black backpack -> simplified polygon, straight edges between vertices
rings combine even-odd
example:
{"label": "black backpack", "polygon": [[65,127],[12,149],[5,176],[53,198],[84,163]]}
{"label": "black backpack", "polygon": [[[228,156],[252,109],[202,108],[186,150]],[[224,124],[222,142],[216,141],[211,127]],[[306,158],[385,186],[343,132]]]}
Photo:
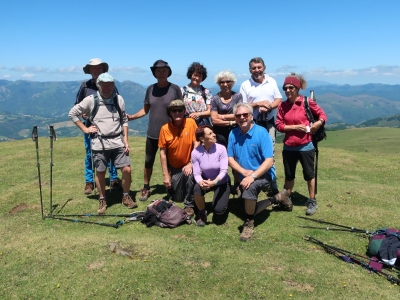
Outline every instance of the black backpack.
{"label": "black backpack", "polygon": [[[326,132],[325,131],[324,124],[322,124],[319,128],[312,136],[312,141],[314,145],[315,148],[317,148],[317,146],[318,142],[322,141],[322,140],[327,138]],[[313,115],[310,109],[308,102],[308,99],[305,95],[304,98],[304,105],[307,116],[310,122],[310,123],[314,123],[315,121],[318,117]]]}

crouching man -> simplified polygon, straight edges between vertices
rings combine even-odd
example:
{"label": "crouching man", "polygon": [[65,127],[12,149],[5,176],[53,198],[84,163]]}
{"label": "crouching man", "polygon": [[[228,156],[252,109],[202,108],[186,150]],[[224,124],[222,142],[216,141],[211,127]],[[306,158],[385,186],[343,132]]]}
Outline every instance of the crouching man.
{"label": "crouching man", "polygon": [[228,162],[231,168],[238,172],[241,181],[240,186],[245,207],[246,218],[240,238],[241,241],[246,241],[250,239],[254,232],[254,216],[272,204],[277,204],[286,210],[292,211],[293,205],[286,190],[281,191],[274,196],[262,201],[257,202],[258,196],[261,191],[266,191],[272,183],[273,165],[274,162],[273,155],[274,150],[272,140],[266,129],[258,125],[253,122],[253,108],[247,103],[240,103],[234,106],[233,111],[238,127],[232,130],[229,136],[228,147]]}
{"label": "crouching man", "polygon": [[[102,73],[97,79],[96,84],[99,90],[96,93],[85,98],[70,110],[69,117],[83,132],[92,135],[92,148],[94,164],[96,169],[96,182],[100,196],[99,201],[98,214],[104,214],[107,209],[107,203],[105,193],[105,174],[108,162],[109,161],[122,171],[122,184],[123,192],[122,205],[132,209],[138,206],[131,198],[129,194],[131,181],[131,172],[129,155],[128,132],[128,120],[125,111],[125,106],[123,98],[115,93],[115,86],[113,77],[108,73]],[[89,128],[85,126],[78,117],[83,114],[87,114],[92,124]]]}
{"label": "crouching man", "polygon": [[193,217],[194,213],[194,198],[193,194],[194,180],[191,159],[191,151],[200,144],[196,140],[195,133],[197,126],[196,122],[190,118],[185,118],[185,106],[182,100],[173,100],[167,107],[167,112],[172,121],[162,126],[160,132],[158,144],[160,151],[160,157],[163,175],[163,179],[164,185],[167,189],[168,195],[172,196],[174,201],[184,201],[185,210],[189,217]]}

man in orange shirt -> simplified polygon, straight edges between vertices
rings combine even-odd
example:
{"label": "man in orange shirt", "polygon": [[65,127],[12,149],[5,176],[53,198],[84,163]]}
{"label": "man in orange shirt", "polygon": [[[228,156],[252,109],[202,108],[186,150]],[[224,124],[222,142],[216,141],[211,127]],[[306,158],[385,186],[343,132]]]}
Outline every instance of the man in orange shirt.
{"label": "man in orange shirt", "polygon": [[161,127],[158,144],[160,151],[160,157],[163,175],[163,182],[167,190],[168,195],[172,197],[174,201],[184,201],[185,209],[186,212],[191,218],[194,214],[194,203],[193,192],[194,182],[191,159],[191,153],[194,148],[198,146],[195,136],[195,132],[197,128],[196,122],[190,118],[185,118],[185,106],[182,100],[173,100],[167,107],[167,114],[171,117],[171,121]]}

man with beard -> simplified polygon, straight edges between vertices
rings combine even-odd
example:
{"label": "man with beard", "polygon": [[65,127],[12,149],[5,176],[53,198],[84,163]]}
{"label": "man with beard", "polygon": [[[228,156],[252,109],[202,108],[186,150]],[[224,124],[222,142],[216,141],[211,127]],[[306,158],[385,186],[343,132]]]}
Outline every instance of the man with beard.
{"label": "man with beard", "polygon": [[[107,63],[98,58],[92,58],[89,62],[83,69],[85,74],[89,74],[93,77],[87,81],[82,83],[76,97],[75,105],[79,103],[86,97],[96,93],[98,90],[96,83],[96,81],[101,73],[108,72],[109,67]],[[91,152],[91,139],[88,134],[84,133],[84,142],[86,154],[85,161],[85,180],[86,182],[84,190],[84,194],[88,195],[92,193],[94,189],[94,181],[92,161]],[[114,165],[108,163],[108,167],[110,176],[110,186],[115,190],[121,190],[121,186],[118,177],[117,171]],[[86,127],[90,127],[91,123],[86,115],[82,115],[83,121]],[[118,93],[117,88],[116,91]]]}
{"label": "man with beard", "polygon": [[[128,120],[126,116],[124,99],[120,95],[116,94],[114,80],[112,76],[108,73],[104,73],[98,76],[96,83],[98,90],[95,94],[86,97],[79,103],[72,108],[69,113],[70,119],[86,134],[92,135],[92,148],[94,164],[96,168],[96,182],[99,193],[99,201],[98,214],[102,214],[106,213],[107,205],[105,190],[105,172],[107,167],[107,163],[111,160],[114,166],[122,171],[122,186],[123,190],[122,205],[131,209],[138,206],[131,198],[129,194],[131,182],[131,171],[129,155],[130,148],[128,142]],[[92,126],[86,127],[78,117],[83,114],[89,116]]]}
{"label": "man with beard", "polygon": [[[275,151],[276,126],[275,128],[276,109],[282,101],[282,97],[276,82],[272,77],[265,73],[266,67],[262,57],[255,57],[250,60],[249,65],[249,69],[251,74],[251,78],[242,83],[240,89],[243,99],[243,103],[248,103],[254,108],[254,122],[257,124],[266,128],[273,141],[273,147]],[[276,180],[276,172],[272,178],[272,193],[275,194],[279,192]]]}

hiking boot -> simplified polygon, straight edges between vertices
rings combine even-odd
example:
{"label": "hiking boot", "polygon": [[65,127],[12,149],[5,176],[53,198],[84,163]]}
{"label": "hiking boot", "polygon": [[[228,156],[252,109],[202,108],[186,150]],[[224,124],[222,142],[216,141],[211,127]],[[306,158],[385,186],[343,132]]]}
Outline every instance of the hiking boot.
{"label": "hiking boot", "polygon": [[111,188],[116,191],[118,191],[122,190],[122,187],[119,178],[118,180],[117,178],[113,180],[111,184]]}
{"label": "hiking boot", "polygon": [[284,210],[288,211],[292,211],[293,207],[293,204],[286,189],[283,189],[281,192],[277,193],[274,197],[276,201],[276,202],[279,206],[281,208]]}
{"label": "hiking boot", "polygon": [[141,195],[139,199],[141,201],[147,201],[150,195],[150,190],[146,189],[142,189],[141,191]]}
{"label": "hiking boot", "polygon": [[107,210],[107,204],[105,199],[99,199],[99,204],[98,211],[97,209],[98,214],[105,214]]}
{"label": "hiking boot", "polygon": [[207,213],[205,210],[204,214],[200,214],[199,217],[200,218],[196,221],[196,225],[202,227],[204,227],[206,225],[207,221]]}
{"label": "hiking boot", "polygon": [[316,200],[317,199],[309,198],[306,203],[307,210],[306,211],[306,215],[312,215],[316,213],[318,206]]}
{"label": "hiking boot", "polygon": [[185,207],[184,209],[188,217],[191,218],[194,216],[194,209],[191,207]]}
{"label": "hiking boot", "polygon": [[254,220],[247,220],[243,225],[243,229],[241,234],[240,236],[240,240],[244,242],[248,241],[253,235],[254,231]]}
{"label": "hiking boot", "polygon": [[123,195],[122,201],[122,205],[129,208],[130,209],[132,209],[138,207],[137,203],[132,200],[129,194],[124,196]]}
{"label": "hiking boot", "polygon": [[86,195],[92,194],[92,193],[94,189],[94,184],[90,182],[86,182],[86,183],[83,193]]}

